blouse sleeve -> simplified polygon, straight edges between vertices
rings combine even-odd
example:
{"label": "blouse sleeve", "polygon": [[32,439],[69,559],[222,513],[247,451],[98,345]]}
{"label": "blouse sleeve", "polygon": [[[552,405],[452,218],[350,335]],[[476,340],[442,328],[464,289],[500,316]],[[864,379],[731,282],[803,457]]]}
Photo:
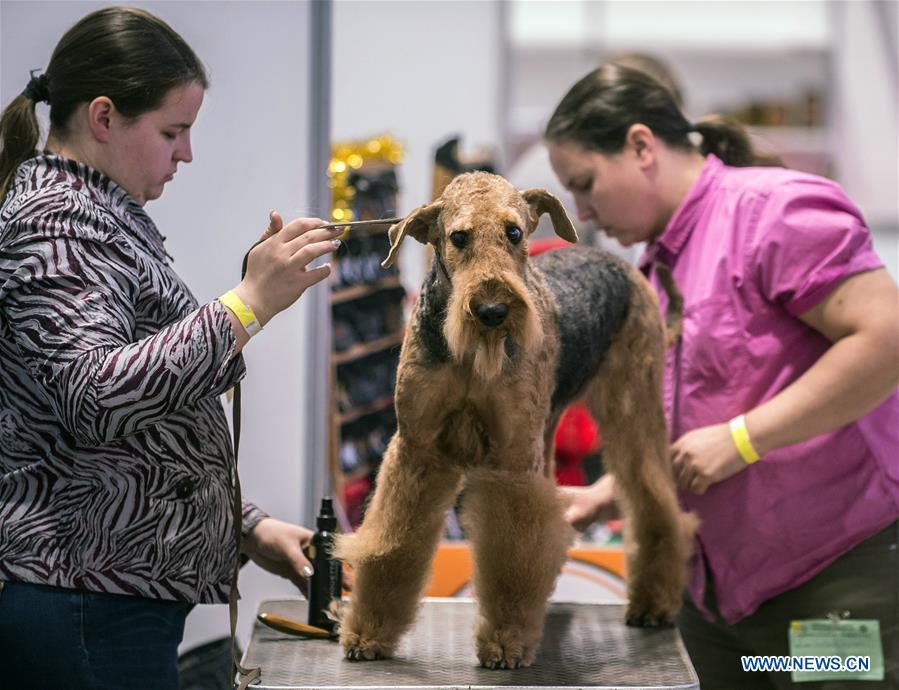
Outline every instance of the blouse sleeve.
{"label": "blouse sleeve", "polygon": [[268,514],[251,502],[243,500],[242,505],[242,533],[246,535],[261,521],[269,516]]}
{"label": "blouse sleeve", "polygon": [[771,301],[779,304],[796,317],[814,307],[843,280],[852,275],[881,267],[882,262],[873,249],[871,235],[859,210],[835,183],[820,178],[806,177],[780,185],[770,196],[759,212],[755,235],[749,249],[750,275],[756,275],[762,293]]}
{"label": "blouse sleeve", "polygon": [[101,234],[58,236],[23,233],[0,251],[0,275],[0,315],[7,321],[19,352],[65,429],[81,442],[98,446],[149,427],[170,414],[206,398],[221,395],[245,374],[242,358],[235,355],[235,339],[224,308],[218,301],[207,304],[149,337],[135,341],[135,303],[139,284],[135,259],[127,246]]}

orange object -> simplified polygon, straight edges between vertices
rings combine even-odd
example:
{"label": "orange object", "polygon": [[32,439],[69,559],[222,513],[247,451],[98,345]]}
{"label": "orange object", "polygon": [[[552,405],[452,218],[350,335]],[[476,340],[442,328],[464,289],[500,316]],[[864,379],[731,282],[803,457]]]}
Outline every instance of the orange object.
{"label": "orange object", "polygon": [[[439,545],[435,558],[431,578],[426,589],[426,596],[435,597],[449,597],[456,596],[470,583],[473,573],[473,560],[470,543],[464,542],[444,542]],[[582,547],[569,548],[568,557],[570,561],[590,564],[624,580],[626,572],[624,550],[620,547]]]}
{"label": "orange object", "polygon": [[280,632],[306,637],[325,638],[331,638],[331,633],[324,629],[309,625],[281,616],[274,614],[262,612],[258,614],[257,619],[266,625]]}

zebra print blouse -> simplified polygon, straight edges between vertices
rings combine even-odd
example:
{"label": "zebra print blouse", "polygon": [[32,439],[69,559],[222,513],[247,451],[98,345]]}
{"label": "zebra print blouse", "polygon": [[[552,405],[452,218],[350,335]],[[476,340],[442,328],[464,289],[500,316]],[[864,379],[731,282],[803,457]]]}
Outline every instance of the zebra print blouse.
{"label": "zebra print blouse", "polygon": [[[160,233],[141,207],[121,187],[101,173],[69,159],[41,155],[22,163],[0,210],[0,578],[77,589],[204,603],[226,601],[235,557],[231,495],[234,464],[226,418],[219,397],[245,374],[242,358],[234,354],[235,339],[224,308],[217,300],[201,307],[171,266]],[[245,533],[266,515],[247,502],[242,510]]]}

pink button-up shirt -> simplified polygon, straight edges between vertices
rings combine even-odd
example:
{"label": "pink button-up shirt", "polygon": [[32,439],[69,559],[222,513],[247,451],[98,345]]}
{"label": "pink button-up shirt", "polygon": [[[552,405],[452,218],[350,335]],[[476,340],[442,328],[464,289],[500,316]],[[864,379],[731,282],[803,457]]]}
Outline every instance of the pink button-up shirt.
{"label": "pink button-up shirt", "polygon": [[[669,265],[684,297],[683,342],[670,350],[665,380],[665,406],[673,441],[692,429],[725,422],[773,397],[807,371],[830,346],[830,341],[798,319],[850,275],[882,267],[861,214],[834,182],[783,168],[730,168],[710,154],[700,176],[658,240],[648,247],[640,265],[646,273],[654,260]],[[711,486],[702,497],[682,492],[681,501],[701,519],[690,589],[694,601],[702,609],[709,571],[718,608],[724,620],[731,624],[754,612],[763,602],[806,581],[857,544],[899,518],[899,397],[895,394],[862,419],[808,441],[769,452],[761,460],[731,478]],[[667,301],[655,275],[651,276],[665,311]]]}

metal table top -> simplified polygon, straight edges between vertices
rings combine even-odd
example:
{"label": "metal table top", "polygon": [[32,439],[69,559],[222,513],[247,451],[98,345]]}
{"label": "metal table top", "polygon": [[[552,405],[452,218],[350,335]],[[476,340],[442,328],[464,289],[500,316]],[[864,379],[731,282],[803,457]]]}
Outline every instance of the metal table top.
{"label": "metal table top", "polygon": [[[626,627],[623,605],[550,603],[542,644],[535,661],[530,668],[511,670],[488,670],[480,667],[474,649],[475,602],[469,599],[425,599],[414,626],[403,639],[394,659],[368,662],[345,661],[340,646],[334,641],[299,638],[273,630],[256,621],[244,662],[245,667],[262,666],[261,682],[253,687],[299,690],[346,688],[422,690],[485,688],[507,688],[698,689],[698,680],[676,629],[652,630]],[[259,610],[306,622],[306,602],[300,598],[263,601]]]}

